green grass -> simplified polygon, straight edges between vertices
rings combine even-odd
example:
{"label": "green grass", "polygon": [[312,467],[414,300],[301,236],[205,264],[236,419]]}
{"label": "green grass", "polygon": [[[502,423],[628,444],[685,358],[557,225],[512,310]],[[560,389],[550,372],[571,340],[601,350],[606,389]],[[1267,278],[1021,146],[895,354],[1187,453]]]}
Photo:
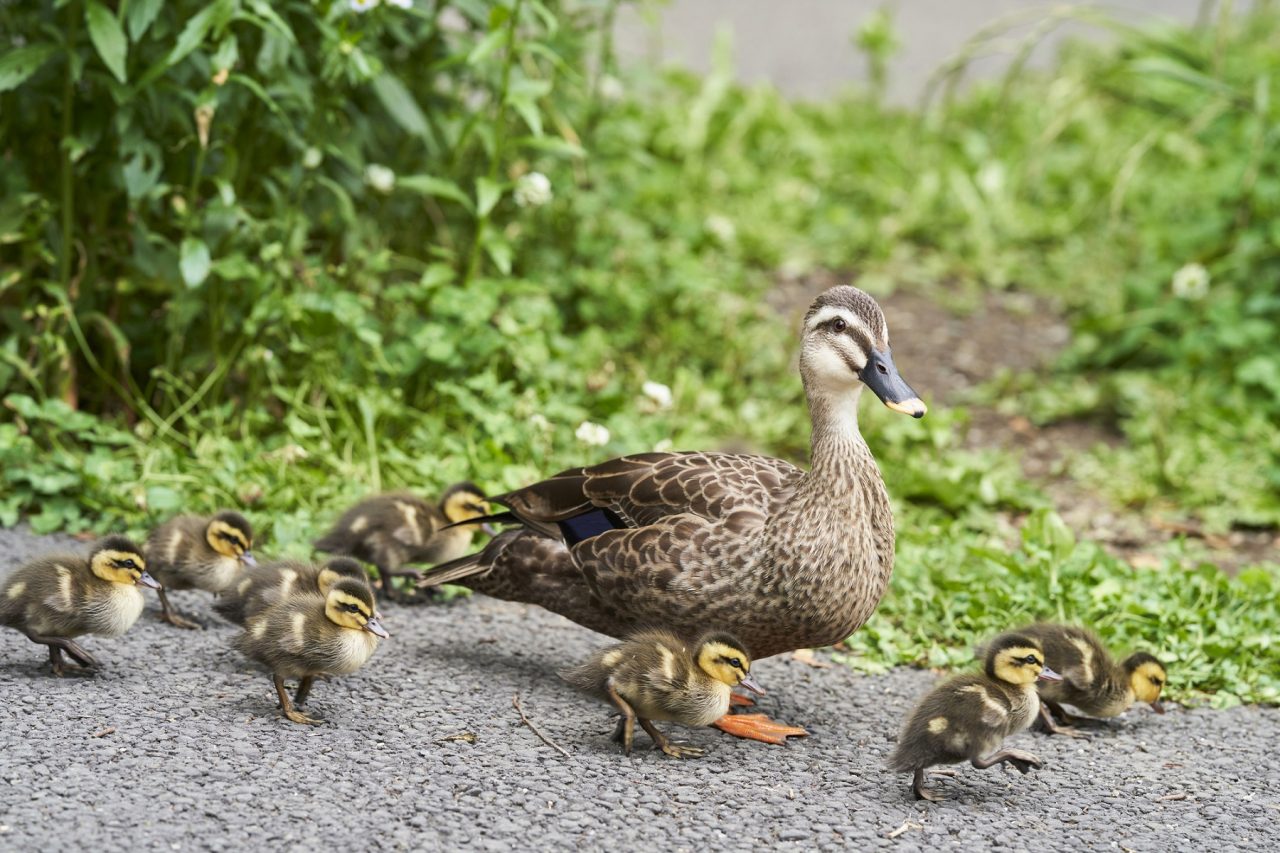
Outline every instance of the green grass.
{"label": "green grass", "polygon": [[[1128,441],[1070,461],[1071,472],[1125,509],[1198,517],[1209,530],[1280,523],[1280,188],[1277,13],[1267,8],[1197,30],[1117,31],[1109,48],[1070,47],[1051,71],[978,87],[919,112],[886,107],[874,91],[810,105],[732,83],[725,54],[710,76],[618,74],[602,34],[614,5],[457,2],[462,24],[440,25],[436,9],[348,16],[339,4],[278,3],[279,15],[230,16],[225,0],[166,3],[149,23],[136,3],[125,15],[127,54],[103,56],[76,1],[0,10],[0,29],[29,34],[22,62],[0,55],[0,134],[8,167],[0,173],[0,524],[26,517],[37,531],[122,528],[138,534],[174,512],[237,505],[254,517],[268,552],[297,554],[346,503],[371,490],[405,486],[430,493],[459,478],[499,491],[585,461],[663,446],[709,449],[733,441],[803,462],[809,439],[790,326],[763,301],[780,280],[843,270],[879,296],[908,287],[951,301],[1012,287],[1045,296],[1074,326],[1074,345],[1050,370],[991,382],[986,397],[1043,423],[1077,416],[1112,424]],[[1119,647],[1149,647],[1171,664],[1171,694],[1182,699],[1277,702],[1277,567],[1251,567],[1232,580],[1172,549],[1159,570],[1138,570],[1067,534],[1009,455],[966,450],[967,412],[938,406],[920,423],[868,406],[862,422],[898,507],[899,557],[892,592],[870,625],[851,639],[857,666],[960,664],[984,635],[1037,616],[1090,622]],[[879,69],[894,40],[882,15],[860,41]],[[608,444],[590,447],[574,435],[584,420],[608,427]],[[532,171],[547,175],[554,197],[525,205]],[[673,405],[661,408],[642,393],[646,380],[670,385]],[[203,141],[195,107],[215,109]],[[50,170],[47,151],[67,152]]]}

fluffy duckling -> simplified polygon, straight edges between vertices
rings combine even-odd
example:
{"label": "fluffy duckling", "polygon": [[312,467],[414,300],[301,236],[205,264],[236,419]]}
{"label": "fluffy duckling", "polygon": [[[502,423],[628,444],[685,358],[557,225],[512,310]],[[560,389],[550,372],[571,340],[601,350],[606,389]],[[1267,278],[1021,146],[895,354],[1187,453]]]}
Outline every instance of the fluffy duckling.
{"label": "fluffy duckling", "polygon": [[125,536],[108,536],[95,544],[87,558],[75,555],[52,555],[26,564],[11,572],[0,584],[0,624],[21,631],[32,641],[48,647],[50,664],[55,675],[61,677],[65,671],[64,651],[82,668],[97,667],[97,660],[72,639],[85,633],[117,638],[136,622],[143,609],[144,597],[138,586],[160,587],[147,571],[142,551]]}
{"label": "fluffy duckling", "polygon": [[1041,703],[1039,714],[1044,727],[1050,733],[1082,737],[1087,736],[1066,725],[1072,718],[1062,709],[1061,704],[1068,704],[1093,717],[1114,717],[1129,709],[1136,700],[1147,703],[1158,713],[1165,713],[1159,697],[1167,680],[1166,669],[1157,658],[1146,652],[1135,652],[1118,664],[1111,656],[1096,634],[1082,627],[1048,623],[1040,623],[1019,629],[1019,633],[1037,640],[1062,675],[1062,682],[1038,684]]}
{"label": "fluffy duckling", "polygon": [[[378,620],[370,587],[365,581],[343,578],[334,582],[323,596],[310,590],[297,592],[247,618],[244,631],[235,639],[235,646],[247,657],[263,665],[271,672],[283,715],[292,722],[317,725],[324,721],[306,716],[294,707],[305,703],[315,676],[348,674],[360,668],[376,650],[380,640],[389,636]],[[299,678],[295,696],[292,703],[284,686],[285,678]]]}
{"label": "fluffy duckling", "polygon": [[462,482],[447,488],[437,508],[409,493],[402,492],[379,495],[365,499],[346,511],[326,534],[314,543],[315,550],[352,557],[371,563],[377,568],[383,593],[394,600],[397,595],[391,579],[397,577],[422,580],[421,571],[400,569],[406,563],[436,564],[462,557],[470,547],[474,531],[471,526],[449,527],[449,525],[485,516],[490,512],[484,494],[472,483]]}
{"label": "fluffy duckling", "polygon": [[322,565],[296,560],[278,560],[246,568],[235,586],[223,593],[214,604],[214,610],[225,619],[242,626],[248,618],[298,592],[315,592],[324,597],[338,580],[347,579],[368,585],[368,576],[361,564],[349,558],[335,557]]}
{"label": "fluffy duckling", "polygon": [[249,521],[235,511],[221,511],[210,517],[188,515],[176,517],[153,530],[146,543],[146,554],[151,571],[163,586],[158,592],[162,608],[162,619],[177,627],[192,629],[201,627],[178,614],[171,605],[166,590],[200,589],[217,595],[227,589],[238,580],[242,567],[257,565],[252,553],[253,533]]}
{"label": "fluffy duckling", "polygon": [[614,736],[628,756],[632,749],[634,726],[637,721],[665,754],[677,758],[701,756],[703,749],[673,743],[652,724],[651,720],[668,720],[690,726],[709,726],[729,712],[731,689],[739,685],[762,696],[764,692],[749,675],[751,660],[735,637],[722,633],[707,634],[691,647],[676,634],[663,630],[645,630],[634,633],[622,642],[596,651],[587,662],[559,673],[566,682],[595,697],[612,703],[623,714]]}
{"label": "fluffy duckling", "polygon": [[984,673],[960,675],[936,687],[920,701],[908,719],[889,765],[895,772],[914,772],[912,788],[917,799],[939,800],[940,796],[924,787],[924,769],[939,764],[968,760],[975,768],[984,769],[1005,761],[1023,773],[1043,765],[1034,755],[1015,749],[999,749],[1005,737],[1029,727],[1038,714],[1039,702],[1035,686],[1037,680],[1058,681],[1062,678],[1045,665],[1045,654],[1037,640],[1014,632],[996,637],[985,648]]}

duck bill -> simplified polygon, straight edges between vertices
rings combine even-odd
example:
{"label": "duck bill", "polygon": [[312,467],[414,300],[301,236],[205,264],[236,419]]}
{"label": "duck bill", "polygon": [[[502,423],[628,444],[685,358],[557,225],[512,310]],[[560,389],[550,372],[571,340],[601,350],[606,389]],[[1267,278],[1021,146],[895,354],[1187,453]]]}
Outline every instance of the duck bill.
{"label": "duck bill", "polygon": [[1050,682],[1059,682],[1063,681],[1062,676],[1045,666],[1038,675],[1039,680]]}
{"label": "duck bill", "polygon": [[484,522],[480,526],[483,533],[490,537],[494,537],[498,535],[499,531],[496,526],[488,522]]}
{"label": "duck bill", "polygon": [[144,571],[135,581],[135,585],[147,587],[153,589],[161,589],[163,586],[148,573]]}
{"label": "duck bill", "polygon": [[364,624],[364,630],[369,632],[380,638],[387,639],[389,634],[381,625],[379,620],[376,616]]}
{"label": "duck bill", "polygon": [[923,417],[927,411],[926,405],[900,375],[893,360],[890,349],[880,351],[873,351],[867,363],[859,374],[861,380],[889,409],[918,418]]}
{"label": "duck bill", "polygon": [[1158,714],[1165,714],[1166,712],[1162,704],[1159,700],[1149,703],[1154,712]]}
{"label": "duck bill", "polygon": [[766,695],[766,691],[749,675],[742,678],[738,685],[757,695],[762,696]]}
{"label": "duck bill", "polygon": [[258,562],[251,552],[246,551],[241,554],[239,558],[241,562],[250,567],[257,567]]}

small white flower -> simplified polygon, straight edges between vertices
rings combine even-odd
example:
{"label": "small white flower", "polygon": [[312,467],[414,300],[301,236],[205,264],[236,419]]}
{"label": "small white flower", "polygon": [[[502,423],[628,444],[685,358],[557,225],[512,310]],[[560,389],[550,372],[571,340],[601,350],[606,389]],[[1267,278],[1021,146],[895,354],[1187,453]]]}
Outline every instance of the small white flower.
{"label": "small white flower", "polygon": [[306,449],[294,443],[290,442],[268,455],[281,461],[286,464],[292,464],[309,458],[310,454]]}
{"label": "small white flower", "polygon": [[1205,267],[1198,263],[1193,262],[1185,265],[1176,271],[1172,277],[1171,288],[1174,295],[1181,299],[1198,300],[1204,297],[1207,293],[1210,282],[1210,276]]}
{"label": "small white flower", "polygon": [[370,11],[379,5],[380,0],[349,0],[349,5],[352,11],[358,14],[362,14],[366,12]]}
{"label": "small white flower", "polygon": [[671,451],[675,445],[670,438],[665,438],[658,441],[653,447],[653,452],[658,453],[663,453]]}
{"label": "small white flower", "polygon": [[406,10],[412,8],[413,4],[413,0],[386,0],[387,4],[397,8]]}
{"label": "small white flower", "polygon": [[583,421],[575,431],[575,436],[582,442],[590,446],[603,446],[608,443],[610,436],[609,430],[604,426],[588,421]]}
{"label": "small white flower", "polygon": [[1003,165],[997,161],[989,161],[982,166],[975,177],[975,183],[982,192],[988,196],[998,195],[1005,187],[1005,171]]}
{"label": "small white flower", "polygon": [[706,218],[704,225],[705,229],[721,243],[730,243],[736,238],[736,227],[730,219],[718,214],[712,214]]}
{"label": "small white flower", "polygon": [[551,430],[551,425],[548,419],[540,413],[535,413],[528,418],[529,425],[538,430],[545,432]]}
{"label": "small white flower", "polygon": [[302,163],[306,169],[315,169],[323,162],[323,154],[320,149],[314,146],[310,146],[305,150]]}
{"label": "small white flower", "polygon": [[520,177],[516,183],[514,191],[514,199],[520,207],[537,207],[549,203],[553,197],[552,185],[548,177],[539,172],[531,172]]}
{"label": "small white flower", "polygon": [[598,89],[599,95],[601,99],[607,102],[617,102],[622,100],[625,96],[625,89],[621,81],[617,78],[611,75],[606,74],[600,79]]}
{"label": "small white flower", "polygon": [[391,193],[395,186],[396,176],[393,170],[379,164],[370,164],[365,168],[364,180],[371,188],[380,193],[385,194]]}
{"label": "small white flower", "polygon": [[665,384],[653,381],[645,381],[642,386],[642,393],[660,408],[667,408],[671,406],[673,401],[673,396],[671,388]]}

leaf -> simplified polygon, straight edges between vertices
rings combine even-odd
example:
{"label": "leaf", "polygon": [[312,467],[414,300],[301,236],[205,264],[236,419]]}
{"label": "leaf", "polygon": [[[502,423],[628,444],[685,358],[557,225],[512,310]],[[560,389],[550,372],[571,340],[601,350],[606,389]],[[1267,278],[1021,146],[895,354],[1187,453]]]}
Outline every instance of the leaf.
{"label": "leaf", "polygon": [[23,83],[31,76],[51,57],[58,52],[57,46],[49,43],[41,43],[8,50],[0,59],[0,92],[12,90]]}
{"label": "leaf", "polygon": [[490,55],[506,37],[506,32],[502,30],[496,30],[489,33],[480,41],[476,45],[468,55],[466,61],[468,65],[477,65]]}
{"label": "leaf", "polygon": [[399,78],[389,73],[385,73],[372,80],[374,92],[395,121],[407,132],[420,137],[426,137],[429,133],[426,119],[415,99]]}
{"label": "leaf", "polygon": [[122,83],[127,82],[126,63],[128,43],[119,22],[112,12],[98,0],[89,0],[85,8],[86,21],[90,37],[100,57],[115,77]]}
{"label": "leaf", "polygon": [[426,175],[398,176],[396,184],[397,189],[404,189],[424,195],[448,199],[456,201],[462,205],[470,212],[475,211],[472,201],[460,187],[454,182],[444,179]]}
{"label": "leaf", "polygon": [[125,15],[125,21],[131,42],[136,43],[147,31],[163,6],[164,0],[130,0]]}
{"label": "leaf", "polygon": [[476,180],[477,206],[477,214],[481,217],[487,217],[502,197],[502,190],[501,186],[489,178],[481,177]]}
{"label": "leaf", "polygon": [[500,272],[504,275],[509,275],[512,269],[513,253],[511,245],[505,240],[490,231],[486,235],[484,243],[484,249]]}
{"label": "leaf", "polygon": [[210,272],[211,262],[210,252],[204,242],[198,238],[188,237],[183,240],[180,249],[180,269],[183,280],[189,288],[199,287],[205,280]]}

